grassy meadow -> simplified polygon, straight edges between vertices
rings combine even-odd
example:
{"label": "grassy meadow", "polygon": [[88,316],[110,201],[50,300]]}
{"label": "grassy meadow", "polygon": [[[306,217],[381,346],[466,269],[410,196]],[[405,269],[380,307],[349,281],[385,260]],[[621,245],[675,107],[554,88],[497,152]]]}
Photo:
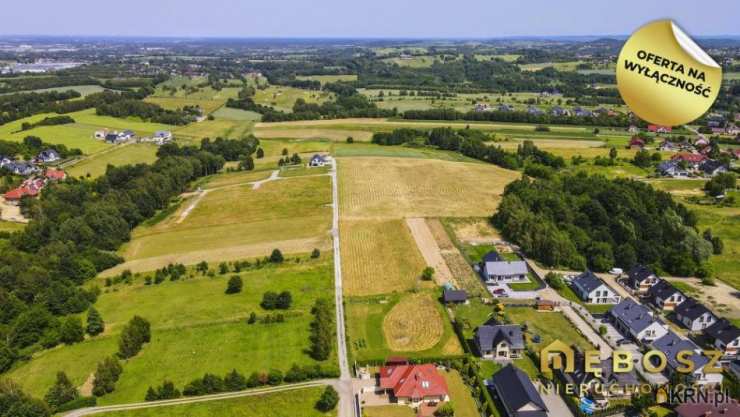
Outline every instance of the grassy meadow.
{"label": "grassy meadow", "polygon": [[139,144],[128,144],[109,148],[109,149],[96,153],[65,169],[70,176],[77,177],[90,177],[94,178],[103,175],[106,171],[108,165],[119,166],[130,164],[147,163],[153,163],[156,159],[157,146],[150,144],[143,143]]}
{"label": "grassy meadow", "polygon": [[[276,247],[289,253],[311,251],[314,247],[328,248],[331,210],[328,206],[331,202],[330,180],[328,176],[313,177],[297,177],[267,182],[255,190],[251,184],[231,183],[188,197],[175,212],[157,224],[141,226],[133,231],[131,242],[124,245],[120,252],[127,261],[142,261],[120,265],[117,269],[131,267],[140,270],[153,269],[174,261],[191,264],[202,260],[235,259],[266,254]],[[216,177],[210,181],[231,181],[235,176],[226,173],[225,177]]]}
{"label": "grassy meadow", "polygon": [[298,99],[302,99],[308,103],[316,103],[320,104],[333,98],[333,94],[321,91],[315,91],[283,86],[270,86],[263,89],[258,89],[254,97],[254,101],[258,104],[269,106],[281,111],[288,112],[292,112],[293,106]]}
{"label": "grassy meadow", "polygon": [[315,405],[321,396],[324,388],[316,387],[297,390],[222,400],[134,410],[113,412],[102,414],[106,417],[207,417],[215,416],[225,417],[329,417],[338,415],[336,411],[325,413],[315,410]]}
{"label": "grassy meadow", "polygon": [[[294,263],[291,257],[284,265],[249,269],[239,273],[244,283],[241,294],[224,295],[227,278],[234,273],[209,277],[192,273],[178,281],[166,281],[157,285],[145,285],[143,276],[136,276],[132,283],[106,287],[95,305],[106,322],[105,334],[71,346],[62,346],[36,354],[31,361],[21,364],[7,375],[17,381],[31,394],[41,397],[52,384],[57,371],[65,371],[76,386],[82,385],[94,370],[98,362],[116,352],[118,336],[124,324],[134,315],[140,315],[152,323],[152,339],[137,356],[123,363],[124,371],[114,392],[102,398],[100,404],[106,404],[142,401],[148,385],[158,385],[167,378],[180,387],[207,372],[223,374],[234,368],[244,373],[274,369],[287,370],[293,363],[304,364],[317,363],[304,352],[309,344],[310,309],[316,299],[330,293],[333,287],[333,264],[329,255],[312,261],[303,255],[300,263]],[[289,310],[279,311],[287,316],[284,323],[246,325],[245,319],[253,311],[261,316],[268,313],[259,306],[264,291],[290,291],[294,302]],[[321,366],[334,367],[336,361],[329,359]]]}

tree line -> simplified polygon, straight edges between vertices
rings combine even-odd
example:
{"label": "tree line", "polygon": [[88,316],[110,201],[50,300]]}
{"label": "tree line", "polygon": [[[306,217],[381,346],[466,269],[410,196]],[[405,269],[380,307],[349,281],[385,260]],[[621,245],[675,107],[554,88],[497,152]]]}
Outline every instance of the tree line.
{"label": "tree line", "polygon": [[416,110],[408,110],[403,113],[403,118],[411,120],[454,120],[500,122],[543,124],[584,125],[596,126],[627,127],[632,124],[644,127],[645,123],[638,120],[630,120],[628,116],[622,115],[609,116],[605,114],[592,116],[558,116],[546,113],[535,114],[524,111],[474,111],[462,112],[449,108],[438,108],[440,109]]}

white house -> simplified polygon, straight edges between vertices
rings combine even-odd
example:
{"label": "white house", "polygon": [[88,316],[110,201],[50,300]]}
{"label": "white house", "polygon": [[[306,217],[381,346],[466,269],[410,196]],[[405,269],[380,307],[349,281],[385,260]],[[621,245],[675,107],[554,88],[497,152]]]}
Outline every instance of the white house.
{"label": "white house", "polygon": [[660,282],[652,287],[648,291],[648,296],[652,304],[664,311],[672,311],[679,305],[686,301],[687,297],[680,291],[668,282],[664,280],[660,280]]}
{"label": "white house", "polygon": [[734,325],[726,319],[722,318],[705,330],[705,335],[709,337],[713,342],[714,347],[723,352],[723,361],[728,362],[736,358],[740,350],[740,328]]}
{"label": "white house", "polygon": [[578,296],[583,300],[589,303],[596,304],[616,304],[621,301],[621,297],[611,288],[593,273],[587,270],[573,279],[571,285]]}
{"label": "white house", "polygon": [[692,351],[695,353],[688,358],[694,365],[694,369],[690,376],[692,381],[697,384],[702,385],[708,384],[713,385],[720,384],[723,379],[722,373],[705,373],[705,366],[709,363],[709,359],[702,354],[702,350],[695,344],[689,340],[683,339],[670,330],[664,336],[652,342],[652,348],[661,351],[666,357],[667,364],[664,373],[670,376],[679,367],[683,368],[686,365],[678,360],[679,353],[685,351]]}
{"label": "white house", "polygon": [[329,162],[327,158],[321,155],[317,154],[315,154],[310,160],[308,164],[309,167],[322,167],[328,164]]}
{"label": "white house", "polygon": [[491,252],[483,258],[480,267],[480,271],[483,278],[486,283],[496,283],[517,282],[528,281],[528,268],[526,262],[522,261],[505,261],[496,252]]}
{"label": "white house", "polygon": [[622,333],[630,336],[636,340],[642,342],[655,340],[665,335],[668,331],[666,325],[662,322],[654,317],[651,311],[646,307],[637,303],[630,298],[626,298],[613,307],[609,312],[613,320],[615,327]]}
{"label": "white house", "polygon": [[695,332],[703,330],[714,324],[717,320],[717,317],[706,307],[693,298],[688,298],[688,299],[676,307],[674,311],[679,322],[691,331]]}

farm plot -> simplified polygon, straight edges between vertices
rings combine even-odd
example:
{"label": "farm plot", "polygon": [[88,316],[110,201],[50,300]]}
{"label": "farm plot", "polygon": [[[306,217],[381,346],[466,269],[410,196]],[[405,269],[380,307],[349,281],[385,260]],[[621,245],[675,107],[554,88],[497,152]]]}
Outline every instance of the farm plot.
{"label": "farm plot", "polygon": [[281,111],[291,112],[295,103],[298,99],[302,99],[308,103],[315,103],[320,104],[331,99],[333,94],[321,91],[315,91],[283,86],[270,86],[264,89],[258,89],[254,97],[254,101],[258,104],[269,106]]}
{"label": "farm plot", "polygon": [[352,359],[359,361],[382,361],[390,356],[399,355],[412,358],[435,357],[462,354],[462,349],[441,304],[435,301],[436,291],[423,290],[417,294],[407,293],[368,297],[351,297],[346,299],[347,328]]}
{"label": "farm plot", "polygon": [[198,123],[194,123],[178,128],[173,131],[176,140],[193,143],[199,143],[204,138],[215,138],[219,137],[230,138],[239,138],[251,133],[252,122],[220,119],[214,120],[205,120]]}
{"label": "farm plot", "polygon": [[[224,294],[227,279],[236,272],[210,277],[191,272],[177,281],[166,281],[156,285],[145,285],[144,276],[135,276],[131,284],[118,284],[107,288],[99,297],[95,306],[106,322],[105,334],[71,346],[61,346],[35,354],[32,359],[10,372],[9,377],[19,382],[25,390],[36,396],[42,396],[53,383],[57,371],[65,371],[76,386],[82,385],[94,371],[97,363],[117,351],[119,335],[124,324],[135,314],[146,318],[152,325],[152,339],[137,356],[123,363],[124,371],[113,393],[102,398],[100,403],[107,404],[143,401],[148,385],[160,385],[165,378],[171,380],[179,387],[207,372],[222,375],[234,368],[244,374],[278,369],[284,372],[293,364],[316,364],[335,370],[335,358],[316,363],[305,351],[309,345],[310,310],[315,300],[331,292],[333,285],[331,256],[313,259],[303,255],[299,264],[291,258],[285,264],[249,268],[238,273],[244,282],[244,288],[240,294]],[[261,295],[267,291],[289,291],[294,299],[290,309],[282,311],[286,320],[281,323],[256,323],[249,326],[244,320],[254,311],[260,318],[271,312],[260,308]]]}
{"label": "farm plot", "polygon": [[163,108],[171,110],[175,110],[180,109],[186,106],[198,106],[203,110],[203,114],[206,115],[215,111],[224,105],[226,101],[225,99],[221,100],[198,99],[183,97],[148,97],[143,101],[158,105]]}
{"label": "farm plot", "polygon": [[258,113],[251,111],[244,110],[226,107],[221,107],[212,114],[215,118],[231,120],[240,121],[260,121],[262,116]]}
{"label": "farm plot", "polygon": [[438,343],[442,336],[444,328],[442,318],[436,303],[429,294],[415,294],[404,298],[392,308],[384,318],[383,323],[383,330],[385,338],[390,349],[396,351],[421,351],[429,349]]}
{"label": "farm plot", "polygon": [[488,164],[393,158],[342,158],[338,159],[340,201],[343,219],[366,218],[389,218],[447,216],[465,217],[491,215],[495,210],[501,198],[505,185],[519,177],[519,173]]}
{"label": "farm plot", "polygon": [[156,159],[156,155],[157,149],[155,145],[141,144],[124,145],[110,148],[92,155],[76,164],[66,169],[69,175],[76,177],[84,177],[88,176],[94,178],[103,175],[106,171],[108,165],[119,166],[130,164],[147,163],[153,163]]}
{"label": "farm plot", "polygon": [[[140,227],[134,230],[131,242],[125,245],[120,252],[128,261],[151,259],[166,264],[175,260],[185,263],[194,263],[204,259],[214,260],[227,255],[230,259],[267,253],[276,246],[289,252],[303,252],[311,250],[315,247],[324,248],[328,247],[331,211],[328,206],[331,202],[330,179],[325,176],[313,177],[297,177],[263,183],[257,190],[251,184],[230,186],[212,190],[202,197],[193,209],[187,200],[177,211],[156,225]],[[184,210],[190,210],[184,219],[181,218]],[[136,269],[141,270],[145,266],[138,265]],[[134,266],[125,264],[119,267]]]}
{"label": "farm plot", "polygon": [[362,142],[369,142],[372,137],[372,132],[357,130],[329,129],[313,128],[271,128],[258,127],[253,130],[256,137],[265,139],[274,138],[311,139],[323,139],[340,142],[346,141],[347,137],[352,137],[355,141]]}
{"label": "farm plot", "polygon": [[400,219],[389,220],[353,220],[340,222],[343,279],[345,293],[352,295],[367,295],[409,290],[418,287],[420,280],[420,274],[426,265],[404,221]]}
{"label": "farm plot", "polygon": [[301,76],[297,76],[296,79],[301,80],[310,80],[319,81],[323,85],[327,83],[342,82],[352,82],[357,80],[357,75],[319,75]]}

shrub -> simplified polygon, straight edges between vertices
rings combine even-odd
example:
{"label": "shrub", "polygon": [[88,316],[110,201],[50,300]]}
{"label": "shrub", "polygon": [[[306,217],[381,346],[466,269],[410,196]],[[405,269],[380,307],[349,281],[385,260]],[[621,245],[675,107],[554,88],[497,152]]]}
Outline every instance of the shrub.
{"label": "shrub", "polygon": [[79,394],[76,388],[72,383],[64,372],[58,372],[56,376],[56,382],[45,395],[44,399],[50,407],[56,410],[62,405],[70,402],[78,398]]}
{"label": "shrub", "polygon": [[229,279],[225,293],[228,294],[232,294],[239,293],[242,291],[243,283],[241,277],[238,275],[234,275]]}
{"label": "shrub", "polygon": [[427,265],[422,272],[422,279],[428,281],[432,280],[434,276],[435,272],[434,268],[428,266]]}
{"label": "shrub", "polygon": [[90,307],[88,311],[87,320],[86,332],[91,336],[95,336],[103,332],[105,328],[103,319],[99,313],[94,307]]}
{"label": "shrub", "polygon": [[319,249],[315,248],[312,252],[310,257],[315,259],[320,257],[320,253]]}
{"label": "shrub", "polygon": [[279,249],[274,249],[271,254],[268,260],[272,263],[281,263],[284,261],[284,257]]}
{"label": "shrub", "polygon": [[316,404],[316,407],[319,411],[326,412],[333,410],[336,406],[338,404],[339,398],[337,391],[331,386],[327,386],[319,399]]}
{"label": "shrub", "polygon": [[122,330],[119,341],[119,350],[118,355],[122,358],[126,359],[135,356],[141,349],[144,343],[149,343],[151,335],[150,323],[144,319],[138,316],[134,316]]}

